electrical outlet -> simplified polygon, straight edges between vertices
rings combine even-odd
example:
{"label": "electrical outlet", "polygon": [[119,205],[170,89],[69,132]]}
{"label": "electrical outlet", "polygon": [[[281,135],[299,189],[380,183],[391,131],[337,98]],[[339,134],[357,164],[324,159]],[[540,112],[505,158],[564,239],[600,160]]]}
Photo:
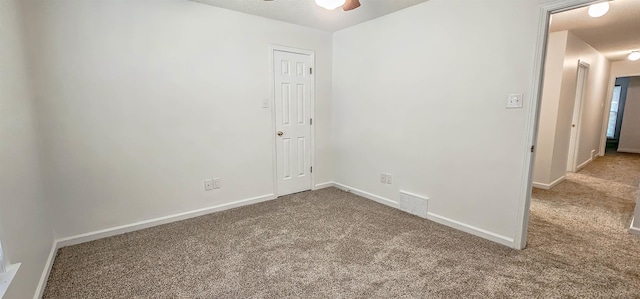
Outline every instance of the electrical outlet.
{"label": "electrical outlet", "polygon": [[220,189],[221,187],[221,182],[219,178],[214,178],[213,181],[213,189]]}
{"label": "electrical outlet", "polygon": [[523,94],[510,94],[509,96],[508,94],[507,108],[522,108],[523,106]]}
{"label": "electrical outlet", "polygon": [[380,182],[384,184],[388,181],[385,180],[387,180],[386,175],[385,173],[381,173],[380,176]]}
{"label": "electrical outlet", "polygon": [[214,189],[214,181],[210,179],[204,181],[205,191],[210,191]]}
{"label": "electrical outlet", "polygon": [[388,174],[387,172],[386,177],[386,183],[388,184],[392,184],[392,174]]}

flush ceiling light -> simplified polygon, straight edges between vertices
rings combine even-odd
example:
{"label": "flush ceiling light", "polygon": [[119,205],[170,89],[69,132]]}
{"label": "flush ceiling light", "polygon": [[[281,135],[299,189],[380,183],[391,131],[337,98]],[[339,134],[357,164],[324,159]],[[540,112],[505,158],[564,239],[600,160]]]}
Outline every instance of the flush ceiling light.
{"label": "flush ceiling light", "polygon": [[588,12],[590,16],[596,18],[600,17],[604,15],[609,11],[609,7],[610,7],[608,2],[600,2],[602,3],[597,3],[590,6]]}
{"label": "flush ceiling light", "polygon": [[344,5],[346,2],[346,0],[315,0],[316,4],[319,6],[324,8],[328,10],[333,10]]}
{"label": "flush ceiling light", "polygon": [[628,58],[629,60],[634,61],[640,60],[640,51],[633,51],[629,54]]}

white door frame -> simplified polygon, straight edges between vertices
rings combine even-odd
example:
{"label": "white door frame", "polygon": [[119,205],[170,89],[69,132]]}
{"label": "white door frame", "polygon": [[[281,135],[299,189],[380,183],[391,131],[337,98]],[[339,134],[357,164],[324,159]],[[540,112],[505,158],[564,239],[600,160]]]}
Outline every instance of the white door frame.
{"label": "white door frame", "polygon": [[[315,116],[315,51],[270,44],[269,49],[270,75],[270,91],[271,103],[270,107],[272,114],[271,127],[272,141],[272,145],[273,191],[274,197],[279,197],[278,188],[277,161],[277,141],[276,128],[275,94],[274,57],[275,51],[288,52],[297,54],[308,55],[311,57],[311,66],[313,70],[312,78],[310,88],[310,92],[311,96],[310,101],[310,115],[313,120],[311,127],[310,144],[310,166],[315,167],[315,129],[316,125]],[[315,174],[313,170],[310,174],[311,178],[311,184],[310,189],[315,191]]]}
{"label": "white door frame", "polygon": [[526,247],[533,177],[533,165],[535,157],[535,151],[531,153],[531,146],[535,144],[537,139],[541,99],[544,74],[544,67],[548,37],[549,22],[551,14],[586,6],[593,3],[599,2],[602,0],[561,0],[548,3],[540,6],[539,15],[533,78],[531,94],[531,104],[526,109],[527,120],[525,134],[525,154],[523,165],[522,184],[518,202],[517,222],[516,233],[514,240],[514,247],[517,249],[523,249]]}
{"label": "white door frame", "polygon": [[[585,69],[582,79],[582,82],[576,81],[576,96],[574,100],[574,107],[572,117],[572,126],[575,126],[571,131],[569,149],[567,163],[567,172],[577,172],[577,159],[579,147],[582,116],[582,114],[584,101],[590,68],[589,64],[581,60],[578,61],[577,78],[579,80],[581,69]],[[579,94],[580,96],[578,99],[578,88],[581,84],[582,89]]]}

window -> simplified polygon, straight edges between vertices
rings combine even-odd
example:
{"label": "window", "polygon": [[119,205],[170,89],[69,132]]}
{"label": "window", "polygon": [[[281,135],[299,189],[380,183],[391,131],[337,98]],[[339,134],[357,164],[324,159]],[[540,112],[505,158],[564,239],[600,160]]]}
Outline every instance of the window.
{"label": "window", "polygon": [[619,104],[621,93],[621,86],[617,84],[614,88],[613,96],[611,104],[610,113],[607,131],[607,138],[615,138],[616,132],[616,128],[618,112]]}

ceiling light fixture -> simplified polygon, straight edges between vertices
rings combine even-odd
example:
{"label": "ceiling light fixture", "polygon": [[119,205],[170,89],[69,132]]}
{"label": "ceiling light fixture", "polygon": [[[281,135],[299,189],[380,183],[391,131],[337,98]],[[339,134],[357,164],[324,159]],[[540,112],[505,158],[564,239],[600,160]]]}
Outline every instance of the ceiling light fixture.
{"label": "ceiling light fixture", "polygon": [[640,51],[633,51],[629,54],[628,59],[632,61],[636,61],[640,60]]}
{"label": "ceiling light fixture", "polygon": [[328,10],[333,10],[344,5],[346,2],[346,0],[315,0],[316,4],[319,6],[324,8]]}
{"label": "ceiling light fixture", "polygon": [[606,1],[594,4],[589,7],[588,12],[590,16],[596,18],[600,17],[604,15],[608,12],[610,7],[608,2]]}

